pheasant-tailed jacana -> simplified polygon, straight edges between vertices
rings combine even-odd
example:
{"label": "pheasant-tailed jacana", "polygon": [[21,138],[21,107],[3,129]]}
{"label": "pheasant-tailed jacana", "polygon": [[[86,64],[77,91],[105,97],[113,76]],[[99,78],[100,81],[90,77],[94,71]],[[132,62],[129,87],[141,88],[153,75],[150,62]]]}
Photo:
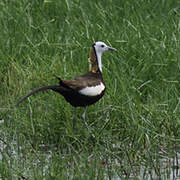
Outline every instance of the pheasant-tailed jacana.
{"label": "pheasant-tailed jacana", "polygon": [[[35,93],[42,91],[48,90],[52,90],[56,92],[61,94],[65,99],[68,102],[73,106],[76,107],[85,107],[84,112],[82,115],[83,119],[85,120],[86,111],[86,107],[97,102],[100,98],[101,99],[105,92],[106,88],[102,75],[102,63],[101,59],[103,52],[110,50],[115,50],[117,49],[108,46],[103,42],[98,41],[91,46],[89,58],[90,67],[90,71],[82,75],[78,76],[71,80],[63,80],[59,78],[58,77],[59,83],[59,85],[54,85],[44,86],[34,90],[22,98],[21,98],[17,104],[18,105],[21,103],[27,98]],[[75,125],[75,118],[74,116],[73,123],[73,128]]]}

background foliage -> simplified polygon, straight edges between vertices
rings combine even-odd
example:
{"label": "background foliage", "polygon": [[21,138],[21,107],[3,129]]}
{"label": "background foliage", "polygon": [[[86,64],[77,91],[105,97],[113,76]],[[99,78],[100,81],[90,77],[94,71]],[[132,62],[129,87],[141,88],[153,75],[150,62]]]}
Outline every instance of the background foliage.
{"label": "background foliage", "polygon": [[[121,179],[125,178],[148,179],[159,178],[168,179],[179,175],[178,156],[180,136],[180,113],[179,109],[180,99],[180,87],[179,83],[180,77],[180,4],[178,0],[167,1],[163,0],[156,1],[146,0],[109,0],[93,1],[67,0],[60,1],[56,0],[1,0],[0,5],[0,114],[1,121],[0,137],[0,170],[1,178],[13,179],[17,178],[36,179],[77,179]],[[20,98],[31,90],[44,85],[57,84],[56,75],[64,79],[69,79],[88,71],[88,55],[90,46],[97,40],[101,40],[117,49],[117,53],[106,53],[103,57],[103,76],[107,86],[107,93],[100,102],[88,108],[87,119],[90,129],[86,129],[80,115],[82,110],[78,109],[79,116],[76,131],[73,131],[72,126],[73,110],[60,95],[51,92],[41,93],[30,98],[18,108],[14,106]]]}

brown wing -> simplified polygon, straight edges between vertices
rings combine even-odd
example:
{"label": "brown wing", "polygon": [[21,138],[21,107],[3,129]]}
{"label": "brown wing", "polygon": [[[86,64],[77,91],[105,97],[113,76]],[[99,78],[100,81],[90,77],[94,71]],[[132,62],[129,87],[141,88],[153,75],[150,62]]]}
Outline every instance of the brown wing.
{"label": "brown wing", "polygon": [[62,85],[78,91],[79,90],[87,86],[89,87],[98,85],[102,81],[102,77],[101,73],[96,73],[88,72],[88,73],[76,77],[72,80],[61,80],[60,84]]}

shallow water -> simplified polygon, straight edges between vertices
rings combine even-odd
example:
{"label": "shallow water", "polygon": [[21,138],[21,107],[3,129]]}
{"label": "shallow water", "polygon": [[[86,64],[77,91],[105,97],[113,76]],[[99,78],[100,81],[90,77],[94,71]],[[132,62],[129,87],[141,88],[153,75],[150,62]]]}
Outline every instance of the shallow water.
{"label": "shallow water", "polygon": [[[133,166],[130,174],[124,174],[118,172],[122,163],[125,164],[128,162],[123,162],[119,163],[117,159],[113,160],[113,166],[109,169],[108,165],[103,165],[105,170],[106,174],[104,174],[104,179],[110,179],[114,180],[127,179],[134,179],[157,180],[161,179],[166,180],[180,180],[180,174],[179,170],[180,160],[180,148],[177,148],[176,152],[174,157],[168,157],[168,154],[162,150],[159,154],[162,158],[158,160],[158,167],[151,168],[153,163],[156,165],[156,159],[153,160],[154,162],[151,162],[151,166],[148,166],[145,162],[138,166]],[[50,163],[53,159],[52,154],[56,152],[52,150],[43,152],[40,152],[42,158],[36,158],[36,156],[30,158],[29,160],[28,154],[23,154],[23,147],[19,146],[16,138],[10,140],[10,141],[6,138],[6,134],[0,129],[1,138],[0,139],[0,162],[6,161],[9,167],[11,167],[14,173],[14,179],[18,178],[19,172],[23,172],[22,177],[28,177],[31,179],[33,176],[33,170],[30,168],[38,168],[41,163],[41,169],[44,176],[46,175],[50,168],[51,163]],[[67,170],[67,174],[71,174],[71,169]],[[5,121],[1,120],[0,125],[2,125]],[[42,167],[41,159],[44,161]],[[108,175],[108,170],[110,172]]]}

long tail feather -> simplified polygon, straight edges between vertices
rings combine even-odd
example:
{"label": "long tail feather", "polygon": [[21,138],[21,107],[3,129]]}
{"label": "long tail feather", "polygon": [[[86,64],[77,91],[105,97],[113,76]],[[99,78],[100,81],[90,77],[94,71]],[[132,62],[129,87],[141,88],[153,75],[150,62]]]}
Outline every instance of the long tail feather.
{"label": "long tail feather", "polygon": [[32,95],[38,92],[48,90],[52,90],[58,92],[59,92],[60,87],[55,85],[52,85],[48,86],[44,86],[36,89],[32,91],[28,94],[20,99],[16,105],[17,106],[21,103],[27,98]]}

